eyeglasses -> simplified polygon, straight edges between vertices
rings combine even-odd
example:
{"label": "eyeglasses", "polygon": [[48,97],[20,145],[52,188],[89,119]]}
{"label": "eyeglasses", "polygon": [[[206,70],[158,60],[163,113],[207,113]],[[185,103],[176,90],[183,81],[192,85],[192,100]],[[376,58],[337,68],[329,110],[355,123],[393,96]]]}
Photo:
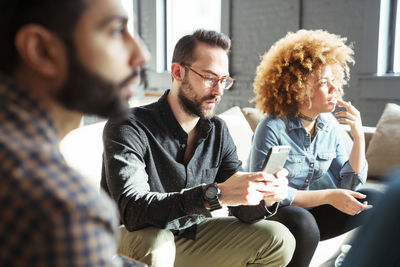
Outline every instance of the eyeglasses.
{"label": "eyeglasses", "polygon": [[233,85],[235,80],[232,78],[228,76],[216,77],[218,76],[209,76],[201,74],[193,69],[188,65],[184,64],[182,64],[182,66],[190,70],[199,76],[204,80],[204,83],[207,88],[213,88],[219,83],[220,83],[223,90],[229,90]]}

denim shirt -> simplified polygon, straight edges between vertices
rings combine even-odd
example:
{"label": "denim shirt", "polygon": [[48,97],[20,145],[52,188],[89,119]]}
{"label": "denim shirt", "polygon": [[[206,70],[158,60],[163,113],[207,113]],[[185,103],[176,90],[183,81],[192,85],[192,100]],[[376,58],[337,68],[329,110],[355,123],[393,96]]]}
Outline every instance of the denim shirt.
{"label": "denim shirt", "polygon": [[288,178],[289,184],[288,198],[282,201],[280,205],[290,205],[294,200],[297,190],[311,190],[315,189],[317,184],[322,183],[329,183],[331,188],[341,188],[354,190],[361,183],[365,183],[367,176],[368,164],[365,165],[362,171],[358,174],[355,173],[350,165],[348,156],[341,138],[342,130],[337,121],[330,113],[319,114],[316,123],[316,135],[312,141],[311,136],[305,129],[300,119],[294,116],[278,117],[267,116],[258,125],[253,138],[252,146],[248,160],[248,165],[249,171],[260,171],[268,151],[272,146],[281,145],[289,145],[291,148],[285,167],[289,172]]}

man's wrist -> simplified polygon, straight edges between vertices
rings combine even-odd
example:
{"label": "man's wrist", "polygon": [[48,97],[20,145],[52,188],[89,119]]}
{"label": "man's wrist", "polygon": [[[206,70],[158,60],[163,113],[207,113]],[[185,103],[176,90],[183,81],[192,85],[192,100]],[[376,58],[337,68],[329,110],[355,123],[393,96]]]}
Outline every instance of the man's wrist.
{"label": "man's wrist", "polygon": [[267,217],[270,216],[274,215],[276,213],[279,206],[279,202],[274,202],[272,205],[268,206],[267,206],[265,202],[264,205],[265,203],[265,208],[267,212]]}
{"label": "man's wrist", "polygon": [[211,184],[210,184],[203,186],[203,197],[205,205],[206,208],[210,211],[216,210],[222,208],[221,204],[219,200],[220,192],[221,192],[217,184],[215,183]]}

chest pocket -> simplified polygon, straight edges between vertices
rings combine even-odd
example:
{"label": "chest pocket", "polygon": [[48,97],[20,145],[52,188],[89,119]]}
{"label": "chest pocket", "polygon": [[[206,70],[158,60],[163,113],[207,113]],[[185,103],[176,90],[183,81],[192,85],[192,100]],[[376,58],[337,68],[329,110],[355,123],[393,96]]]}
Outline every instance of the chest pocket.
{"label": "chest pocket", "polygon": [[207,183],[205,184],[212,183],[215,181],[217,173],[218,173],[219,167],[211,167],[213,168],[203,169],[202,172],[202,183]]}
{"label": "chest pocket", "polygon": [[285,168],[289,171],[288,178],[290,183],[295,183],[295,180],[300,180],[304,177],[307,176],[308,169],[306,168],[305,157],[304,155],[298,154],[289,154],[287,160],[285,164]]}
{"label": "chest pocket", "polygon": [[319,152],[317,155],[318,166],[318,170],[316,170],[316,174],[319,178],[320,177],[325,174],[328,170],[334,158],[335,160],[336,156],[336,153],[334,152]]}

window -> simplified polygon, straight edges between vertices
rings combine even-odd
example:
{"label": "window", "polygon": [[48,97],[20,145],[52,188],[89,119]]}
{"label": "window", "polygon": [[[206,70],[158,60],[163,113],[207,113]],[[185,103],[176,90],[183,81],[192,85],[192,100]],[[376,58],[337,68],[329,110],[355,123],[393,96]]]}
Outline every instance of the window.
{"label": "window", "polygon": [[397,2],[395,8],[394,14],[393,15],[393,19],[395,22],[395,26],[393,30],[394,38],[393,37],[394,43],[393,48],[394,52],[393,57],[393,72],[396,73],[400,73],[400,1],[397,0],[392,2]]}
{"label": "window", "polygon": [[400,73],[400,0],[381,0],[380,9],[379,34],[378,68],[378,74],[382,75],[387,74]]}
{"label": "window", "polygon": [[218,31],[221,31],[221,0],[212,0],[192,1],[182,0],[166,0],[166,55],[166,63],[165,61],[166,71],[172,59],[173,50],[178,40],[185,35],[192,33],[195,29],[201,28]]}
{"label": "window", "polygon": [[139,19],[137,23],[138,29],[143,31],[141,35],[148,47],[152,56],[147,73],[148,81],[148,86],[147,91],[161,92],[170,87],[171,83],[171,77],[169,71],[174,47],[177,41],[184,35],[193,32],[195,29],[202,28],[217,30],[229,35],[230,11],[231,0],[203,0],[199,1],[177,0],[134,0],[134,10],[138,2],[138,8],[136,12]]}
{"label": "window", "polygon": [[127,13],[128,17],[128,30],[133,37],[134,33],[134,19],[133,2],[130,0],[122,0],[122,4],[124,8]]}

